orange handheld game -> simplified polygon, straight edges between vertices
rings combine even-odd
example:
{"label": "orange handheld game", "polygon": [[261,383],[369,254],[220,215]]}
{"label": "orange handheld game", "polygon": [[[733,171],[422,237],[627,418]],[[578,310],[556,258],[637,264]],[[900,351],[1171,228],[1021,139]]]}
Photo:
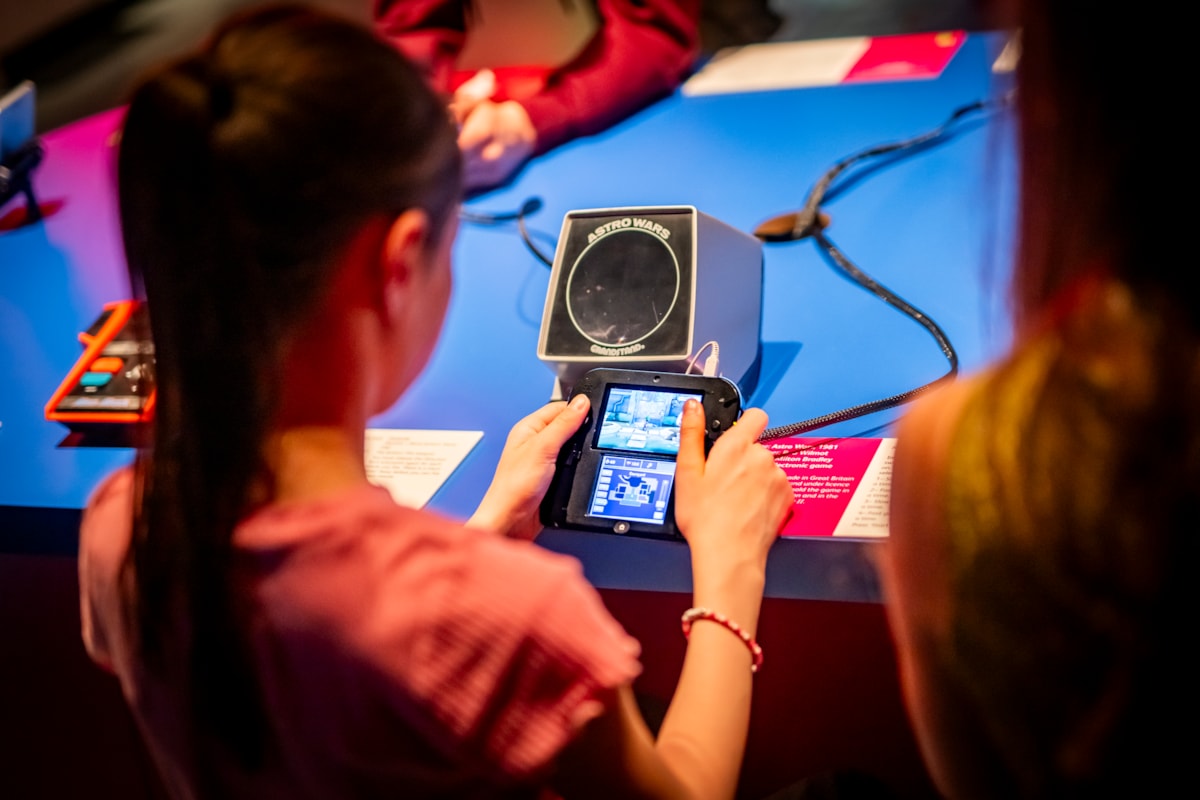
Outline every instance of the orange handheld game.
{"label": "orange handheld game", "polygon": [[151,418],[155,403],[154,376],[154,352],[152,342],[139,340],[137,331],[148,331],[148,324],[132,325],[132,321],[145,322],[145,306],[137,301],[127,300],[106,304],[101,314],[86,332],[78,334],[85,350],[46,405],[45,418],[59,422],[74,430],[84,430],[100,426],[145,422]]}

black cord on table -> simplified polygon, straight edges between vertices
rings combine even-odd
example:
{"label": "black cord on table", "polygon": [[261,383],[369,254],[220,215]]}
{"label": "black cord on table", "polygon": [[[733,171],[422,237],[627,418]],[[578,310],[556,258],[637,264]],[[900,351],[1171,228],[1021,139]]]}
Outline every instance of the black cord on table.
{"label": "black cord on table", "polygon": [[493,225],[515,221],[522,240],[531,253],[547,267],[552,267],[553,261],[542,252],[533,241],[526,225],[526,218],[542,208],[543,204],[541,198],[536,196],[526,199],[519,209],[515,211],[497,212],[482,212],[464,209],[460,209],[459,216],[461,220],[478,224]]}
{"label": "black cord on table", "polygon": [[896,157],[913,155],[953,137],[962,121],[979,113],[1000,110],[1008,106],[1012,97],[1011,93],[997,100],[975,102],[956,109],[942,125],[924,134],[897,142],[871,147],[838,161],[813,185],[802,209],[796,213],[790,231],[779,230],[755,232],[767,242],[792,241],[811,236],[831,264],[851,279],[923,326],[934,338],[949,364],[949,370],[937,379],[907,391],[798,422],[766,429],[759,437],[759,442],[797,435],[904,404],[955,378],[959,370],[959,358],[949,338],[934,320],[858,268],[824,233],[829,217],[822,212],[822,202],[858,179],[850,178],[835,186],[836,179],[852,166],[887,155]]}

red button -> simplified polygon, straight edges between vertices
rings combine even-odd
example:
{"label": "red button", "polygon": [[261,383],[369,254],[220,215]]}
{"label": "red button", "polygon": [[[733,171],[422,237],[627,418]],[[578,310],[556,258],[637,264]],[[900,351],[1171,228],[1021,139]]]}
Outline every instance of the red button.
{"label": "red button", "polygon": [[95,372],[100,372],[115,373],[121,370],[124,363],[122,359],[115,357],[103,357],[95,360],[91,366],[91,370]]}

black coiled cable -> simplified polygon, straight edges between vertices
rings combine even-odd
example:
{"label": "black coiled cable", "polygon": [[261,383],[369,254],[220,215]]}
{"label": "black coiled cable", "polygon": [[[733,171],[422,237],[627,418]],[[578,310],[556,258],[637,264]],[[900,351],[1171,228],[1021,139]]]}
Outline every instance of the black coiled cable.
{"label": "black coiled cable", "polygon": [[805,420],[764,430],[758,441],[764,441],[798,435],[831,425],[902,405],[955,378],[959,370],[958,356],[946,334],[934,320],[858,268],[824,233],[829,217],[822,212],[822,202],[835,196],[866,174],[852,176],[835,185],[835,180],[852,166],[878,158],[876,168],[890,162],[882,160],[882,156],[891,155],[895,158],[912,155],[953,137],[962,121],[980,112],[991,112],[1008,107],[1012,97],[1011,93],[996,100],[975,102],[956,109],[945,122],[933,130],[909,139],[868,148],[838,161],[812,187],[801,210],[764,223],[755,234],[766,242],[793,241],[811,236],[831,264],[849,278],[922,325],[934,338],[949,363],[949,370],[937,379],[907,391]]}

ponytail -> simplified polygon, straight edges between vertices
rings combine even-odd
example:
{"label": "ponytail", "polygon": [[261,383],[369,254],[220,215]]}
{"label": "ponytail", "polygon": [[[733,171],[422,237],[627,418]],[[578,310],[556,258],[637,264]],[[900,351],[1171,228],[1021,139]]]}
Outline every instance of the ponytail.
{"label": "ponytail", "polygon": [[233,18],[201,51],[159,71],[136,88],[125,121],[118,167],[120,211],[132,289],[147,302],[155,351],[158,403],[149,443],[137,453],[133,538],[122,576],[126,605],[143,662],[152,671],[186,679],[198,774],[203,779],[214,741],[249,770],[269,756],[269,728],[242,627],[247,596],[235,583],[233,532],[239,520],[274,494],[262,455],[280,395],[282,351],[296,325],[321,300],[337,252],[371,215],[421,207],[441,229],[458,201],[460,163],[446,112],[412,67],[366,29],[316,11],[277,7]]}

